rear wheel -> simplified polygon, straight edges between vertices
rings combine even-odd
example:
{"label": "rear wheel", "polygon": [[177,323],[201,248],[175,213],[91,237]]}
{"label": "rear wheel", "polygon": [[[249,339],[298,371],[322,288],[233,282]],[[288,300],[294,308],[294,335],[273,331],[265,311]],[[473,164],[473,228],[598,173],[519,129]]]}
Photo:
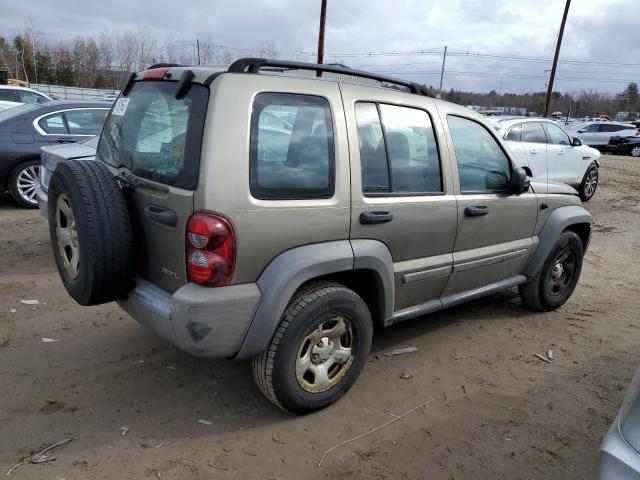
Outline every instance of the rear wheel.
{"label": "rear wheel", "polygon": [[519,286],[519,294],[524,304],[532,309],[546,311],[555,309],[563,305],[569,298],[575,289],[581,273],[584,251],[580,237],[572,231],[566,231],[561,234],[554,248],[541,269],[530,282]]}
{"label": "rear wheel", "polygon": [[263,394],[272,402],[286,411],[297,413],[309,413],[323,408],[338,400],[353,384],[363,368],[371,345],[372,331],[371,317],[365,302],[354,292],[341,285],[327,282],[322,282],[308,286],[296,294],[288,306],[268,349],[253,358],[252,365],[255,380]]}
{"label": "rear wheel", "polygon": [[40,160],[31,160],[19,164],[12,170],[9,179],[9,189],[12,196],[17,203],[26,208],[37,208],[38,204],[36,192],[39,182],[39,178]]}
{"label": "rear wheel", "polygon": [[585,202],[590,200],[595,193],[598,185],[599,177],[599,172],[597,166],[593,163],[586,171],[579,189],[580,198]]}
{"label": "rear wheel", "polygon": [[633,157],[640,157],[640,146],[634,146],[630,151],[630,155]]}

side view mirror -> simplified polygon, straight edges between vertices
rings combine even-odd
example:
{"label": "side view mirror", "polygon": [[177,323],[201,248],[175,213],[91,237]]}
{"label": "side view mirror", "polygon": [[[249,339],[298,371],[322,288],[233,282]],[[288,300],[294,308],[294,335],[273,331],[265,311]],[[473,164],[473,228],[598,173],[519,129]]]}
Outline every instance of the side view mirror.
{"label": "side view mirror", "polygon": [[579,138],[573,138],[572,141],[572,146],[577,147],[583,145],[583,143],[581,139]]}
{"label": "side view mirror", "polygon": [[530,181],[524,169],[520,167],[514,167],[512,171],[510,180],[509,182],[511,191],[517,194],[525,193],[529,189],[530,185]]}

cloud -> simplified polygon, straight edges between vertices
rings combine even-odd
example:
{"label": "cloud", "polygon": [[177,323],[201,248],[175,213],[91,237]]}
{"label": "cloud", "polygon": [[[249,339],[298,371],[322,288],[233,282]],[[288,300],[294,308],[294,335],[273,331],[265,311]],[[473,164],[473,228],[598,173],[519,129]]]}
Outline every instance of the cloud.
{"label": "cloud", "polygon": [[[450,0],[446,2],[425,2],[421,0],[329,0],[325,49],[327,60],[394,74],[432,85],[438,83],[442,48],[447,44],[451,54],[448,59],[444,87],[481,91],[502,88],[502,92],[544,91],[564,4],[564,0],[525,0],[514,2],[499,0]],[[6,1],[0,21],[0,34],[12,39],[32,18],[36,27],[53,39],[70,38],[80,35],[95,35],[105,29],[115,31],[148,26],[160,41],[170,38],[194,42],[196,36],[209,34],[217,44],[252,49],[264,41],[273,41],[284,56],[296,51],[316,52],[320,0],[192,0],[188,2],[161,0],[93,2],[74,0],[31,0],[28,4]],[[640,30],[625,12],[635,13],[637,6],[635,0],[583,0],[573,2],[569,15],[555,89],[565,91],[594,88],[605,91],[621,91],[626,80],[640,80],[640,66],[579,64],[565,61],[640,63]],[[509,57],[533,57],[547,60],[542,62],[481,57],[472,55],[479,52]],[[421,50],[438,54],[365,56],[367,52],[412,52]]]}

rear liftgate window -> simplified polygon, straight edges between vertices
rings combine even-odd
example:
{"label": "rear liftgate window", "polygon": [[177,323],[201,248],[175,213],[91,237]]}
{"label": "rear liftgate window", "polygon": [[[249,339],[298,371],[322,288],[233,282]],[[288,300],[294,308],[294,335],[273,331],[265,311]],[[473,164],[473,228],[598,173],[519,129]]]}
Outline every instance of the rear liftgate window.
{"label": "rear liftgate window", "polygon": [[272,93],[263,93],[256,96],[251,120],[250,175],[250,189],[254,198],[274,200],[318,198],[331,198],[334,192],[335,152],[331,115],[328,101],[323,97],[294,94]]}
{"label": "rear liftgate window", "polygon": [[175,96],[178,86],[178,82],[158,81],[140,81],[135,83],[127,96],[118,98],[104,127],[98,150],[98,157],[107,163],[117,167],[127,167],[135,175],[172,186],[193,190],[197,187],[202,136],[208,96],[208,89],[202,85],[192,84],[186,95],[178,100]]}

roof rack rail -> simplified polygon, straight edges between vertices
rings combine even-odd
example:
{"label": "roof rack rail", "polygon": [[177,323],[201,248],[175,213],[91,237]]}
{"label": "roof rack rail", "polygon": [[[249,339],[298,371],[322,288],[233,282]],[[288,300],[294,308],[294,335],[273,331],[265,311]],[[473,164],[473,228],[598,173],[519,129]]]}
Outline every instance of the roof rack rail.
{"label": "roof rack rail", "polygon": [[412,93],[429,97],[433,97],[429,90],[425,85],[421,85],[413,82],[391,77],[345,67],[292,61],[278,60],[274,60],[262,58],[242,58],[233,62],[228,68],[228,72],[235,73],[259,73],[260,69],[267,67],[272,67],[288,69],[309,70],[319,72],[324,72],[333,73],[375,80],[381,82],[393,84],[405,87]]}

